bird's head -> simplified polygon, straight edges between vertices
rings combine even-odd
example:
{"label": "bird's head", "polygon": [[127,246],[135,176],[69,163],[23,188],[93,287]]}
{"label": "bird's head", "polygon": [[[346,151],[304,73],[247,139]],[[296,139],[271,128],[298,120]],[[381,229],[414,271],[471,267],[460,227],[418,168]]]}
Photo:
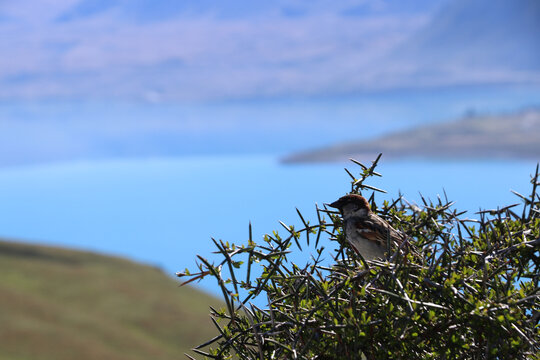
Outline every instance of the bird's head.
{"label": "bird's head", "polygon": [[338,209],[343,216],[353,215],[358,216],[366,216],[371,212],[370,206],[367,200],[363,196],[355,194],[350,194],[342,197],[328,206]]}

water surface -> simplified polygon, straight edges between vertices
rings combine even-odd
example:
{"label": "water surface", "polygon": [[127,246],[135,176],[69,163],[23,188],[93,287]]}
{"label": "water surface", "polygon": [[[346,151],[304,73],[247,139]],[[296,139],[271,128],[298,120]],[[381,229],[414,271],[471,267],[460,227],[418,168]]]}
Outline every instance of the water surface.
{"label": "water surface", "polygon": [[[280,228],[278,221],[300,225],[295,208],[299,208],[306,218],[316,219],[315,205],[333,201],[350,190],[349,177],[343,169],[358,170],[355,164],[281,165],[274,156],[241,156],[227,157],[213,156],[71,163],[6,169],[0,170],[0,236],[120,255],[161,267],[169,274],[194,266],[196,254],[209,255],[213,248],[211,237],[239,243],[247,242],[248,222],[252,221],[255,239]],[[387,190],[388,194],[377,199],[396,197],[400,190],[410,202],[419,202],[419,193],[434,198],[445,189],[450,199],[455,200],[457,209],[470,210],[470,216],[480,208],[492,208],[519,202],[509,189],[524,193],[530,191],[529,180],[536,163],[515,161],[495,162],[430,162],[422,161],[388,162],[381,160],[380,171],[384,177],[373,179],[370,184]],[[208,282],[200,285],[215,293],[215,284]]]}

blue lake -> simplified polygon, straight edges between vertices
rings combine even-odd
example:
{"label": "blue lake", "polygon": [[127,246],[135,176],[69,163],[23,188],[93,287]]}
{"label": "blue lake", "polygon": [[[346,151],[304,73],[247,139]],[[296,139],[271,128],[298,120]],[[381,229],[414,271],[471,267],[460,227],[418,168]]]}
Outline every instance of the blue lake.
{"label": "blue lake", "polygon": [[[260,240],[264,234],[280,229],[279,220],[289,224],[300,224],[295,208],[299,208],[306,218],[315,219],[315,204],[329,203],[350,190],[350,180],[343,167],[356,172],[358,166],[351,164],[282,165],[272,156],[245,156],[223,157],[159,158],[142,160],[114,160],[0,169],[0,237],[90,250],[124,256],[163,268],[169,275],[186,267],[194,268],[196,254],[209,255],[213,248],[211,237],[237,243],[247,242],[248,222],[252,221],[255,238]],[[419,192],[433,199],[445,189],[450,199],[457,201],[455,208],[468,210],[471,218],[479,208],[491,208],[520,202],[509,190],[527,193],[530,189],[529,179],[537,163],[524,161],[462,162],[437,162],[419,161],[385,162],[383,158],[377,170],[384,175],[367,183],[388,190],[388,195],[378,195],[377,199],[396,197],[400,190],[410,202],[419,202]],[[198,285],[216,294],[215,284],[210,281]]]}

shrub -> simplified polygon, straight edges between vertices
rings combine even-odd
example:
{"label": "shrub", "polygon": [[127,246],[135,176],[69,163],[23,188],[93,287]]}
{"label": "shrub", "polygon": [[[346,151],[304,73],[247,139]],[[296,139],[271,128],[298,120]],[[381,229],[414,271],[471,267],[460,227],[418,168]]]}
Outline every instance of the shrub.
{"label": "shrub", "polygon": [[[382,359],[395,358],[418,359],[538,359],[540,332],[538,324],[540,315],[539,278],[540,219],[539,170],[531,178],[532,190],[530,195],[515,194],[523,201],[521,211],[514,205],[479,212],[475,219],[468,219],[446,198],[433,201],[423,198],[423,208],[409,204],[401,198],[377,204],[375,194],[380,190],[364,183],[372,176],[380,176],[375,170],[378,159],[369,168],[361,164],[358,178],[347,170],[352,179],[351,193],[369,192],[372,209],[408,236],[408,246],[393,250],[386,261],[363,261],[346,244],[339,214],[317,206],[317,220],[313,225],[298,211],[300,227],[281,223],[286,232],[265,235],[263,244],[257,244],[250,234],[247,244],[237,245],[213,240],[222,261],[216,264],[199,255],[198,271],[192,274],[187,270],[177,276],[187,276],[189,282],[210,276],[217,280],[226,305],[223,309],[211,309],[211,317],[217,329],[217,336],[194,349],[197,354],[213,359]],[[302,247],[309,248],[313,257],[301,266],[290,261],[291,252],[302,252]],[[328,236],[340,245],[332,251],[325,250],[320,239]],[[332,261],[322,260],[332,254]],[[265,306],[256,306],[264,301]]]}

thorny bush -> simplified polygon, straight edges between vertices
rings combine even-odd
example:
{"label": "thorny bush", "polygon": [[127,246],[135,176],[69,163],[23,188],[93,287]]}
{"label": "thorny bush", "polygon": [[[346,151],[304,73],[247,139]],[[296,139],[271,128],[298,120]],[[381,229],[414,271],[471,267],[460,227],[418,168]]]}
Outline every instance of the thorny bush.
{"label": "thorny bush", "polygon": [[[385,201],[379,207],[375,200],[375,193],[381,190],[363,183],[371,177],[381,175],[374,171],[380,156],[369,168],[353,160],[361,168],[358,178],[347,170],[352,179],[351,193],[369,192],[372,209],[407,236],[406,246],[393,249],[386,260],[365,262],[347,247],[338,213],[316,206],[318,220],[313,225],[298,211],[300,228],[284,224],[285,236],[275,232],[264,237],[264,243],[258,245],[249,233],[247,244],[236,245],[214,240],[219,255],[224,259],[216,265],[200,255],[197,273],[183,272],[176,275],[189,278],[186,283],[209,276],[215,278],[223,294],[225,305],[223,309],[210,309],[217,336],[192,350],[204,358],[221,359],[379,359],[540,359],[540,311],[539,278],[540,220],[539,169],[531,178],[532,190],[529,195],[516,194],[523,203],[477,213],[474,219],[464,217],[464,212],[455,211],[449,199],[423,200],[423,207],[411,205],[400,196],[394,201]],[[314,247],[310,261],[302,266],[292,263],[289,254],[302,250],[301,245]],[[334,252],[325,250],[320,239],[329,237],[340,244]],[[264,299],[265,306],[254,305]]]}

